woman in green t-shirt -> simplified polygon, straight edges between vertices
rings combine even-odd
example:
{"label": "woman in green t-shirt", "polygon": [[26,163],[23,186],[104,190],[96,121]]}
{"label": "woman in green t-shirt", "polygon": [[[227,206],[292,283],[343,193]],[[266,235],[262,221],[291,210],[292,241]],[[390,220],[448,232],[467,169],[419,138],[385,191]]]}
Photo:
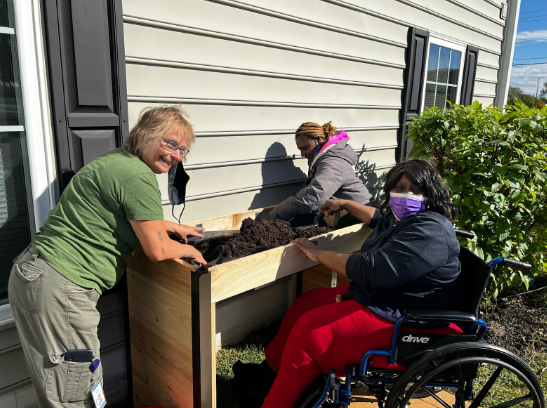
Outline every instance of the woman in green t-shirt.
{"label": "woman in green t-shirt", "polygon": [[101,293],[113,287],[124,274],[127,258],[139,245],[153,262],[189,257],[199,264],[205,264],[203,257],[195,248],[170,239],[169,233],[185,240],[188,235],[202,236],[199,228],[185,226],[164,220],[161,197],[155,175],[177,170],[196,138],[184,111],[178,106],[165,106],[146,110],[128,136],[123,147],[111,151],[89,163],[74,176],[37,235],[33,235],[31,245],[15,260],[8,287],[9,300],[40,407],[77,407],[92,406],[92,389],[94,396],[102,386],[102,367],[99,354],[100,345],[97,332],[100,315],[95,306]]}

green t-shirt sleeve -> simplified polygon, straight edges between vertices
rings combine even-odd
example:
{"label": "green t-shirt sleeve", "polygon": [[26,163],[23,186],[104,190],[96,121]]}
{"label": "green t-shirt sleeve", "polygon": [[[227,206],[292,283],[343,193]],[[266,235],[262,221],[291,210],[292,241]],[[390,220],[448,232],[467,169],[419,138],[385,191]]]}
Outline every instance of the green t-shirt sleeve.
{"label": "green t-shirt sleeve", "polygon": [[140,221],[147,220],[164,220],[161,202],[161,196],[155,175],[138,175],[126,183],[123,187],[120,195],[121,203],[128,220]]}

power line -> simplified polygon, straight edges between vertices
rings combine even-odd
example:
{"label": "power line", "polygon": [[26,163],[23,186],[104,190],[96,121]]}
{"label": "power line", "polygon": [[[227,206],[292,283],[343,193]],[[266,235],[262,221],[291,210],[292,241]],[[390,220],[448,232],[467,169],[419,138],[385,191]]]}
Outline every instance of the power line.
{"label": "power line", "polygon": [[536,12],[547,11],[547,9],[541,9],[537,10],[531,11],[520,12],[520,14],[532,13]]}
{"label": "power line", "polygon": [[527,19],[541,17],[547,16],[547,14],[543,14],[545,15],[540,15],[528,16],[521,18],[523,19]]}
{"label": "power line", "polygon": [[530,58],[513,59],[516,61],[517,60],[530,60],[545,59],[547,58],[547,56],[544,57]]}
{"label": "power line", "polygon": [[547,62],[543,62],[539,63],[530,63],[516,64],[511,65],[513,66],[519,66],[536,65],[543,65],[547,64]]}
{"label": "power line", "polygon": [[547,20],[547,18],[544,18],[540,19],[533,20],[523,21],[519,21],[519,23],[527,23],[531,22],[542,21]]}
{"label": "power line", "polygon": [[547,42],[543,42],[539,44],[522,45],[516,45],[516,47],[522,47],[520,48],[524,47],[539,46],[547,46]]}

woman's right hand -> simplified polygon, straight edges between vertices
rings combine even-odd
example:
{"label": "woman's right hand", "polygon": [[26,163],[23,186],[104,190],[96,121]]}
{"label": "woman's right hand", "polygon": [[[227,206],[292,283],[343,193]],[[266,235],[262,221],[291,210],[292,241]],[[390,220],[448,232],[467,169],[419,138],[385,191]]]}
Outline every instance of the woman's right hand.
{"label": "woman's right hand", "polygon": [[292,241],[291,244],[298,248],[310,259],[315,262],[319,262],[319,255],[321,251],[317,250],[314,244],[311,243],[308,239],[304,238],[299,238]]}
{"label": "woman's right hand", "polygon": [[182,258],[190,258],[196,263],[200,265],[204,265],[207,263],[200,252],[195,248],[192,246],[182,244],[185,248],[185,252],[182,256]]}
{"label": "woman's right hand", "polygon": [[321,206],[318,211],[319,213],[323,212],[327,215],[329,215],[335,212],[342,210],[343,208],[344,202],[347,200],[337,199],[330,199],[322,205]]}

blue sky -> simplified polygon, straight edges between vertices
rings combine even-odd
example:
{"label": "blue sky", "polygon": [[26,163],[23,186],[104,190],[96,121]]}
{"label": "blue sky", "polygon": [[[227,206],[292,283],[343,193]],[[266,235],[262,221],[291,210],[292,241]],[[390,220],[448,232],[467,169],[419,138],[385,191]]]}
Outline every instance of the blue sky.
{"label": "blue sky", "polygon": [[518,24],[517,35],[511,75],[511,86],[520,87],[525,92],[529,94],[535,95],[538,81],[538,77],[540,77],[540,90],[543,83],[547,81],[547,0],[521,0],[520,14]]}

